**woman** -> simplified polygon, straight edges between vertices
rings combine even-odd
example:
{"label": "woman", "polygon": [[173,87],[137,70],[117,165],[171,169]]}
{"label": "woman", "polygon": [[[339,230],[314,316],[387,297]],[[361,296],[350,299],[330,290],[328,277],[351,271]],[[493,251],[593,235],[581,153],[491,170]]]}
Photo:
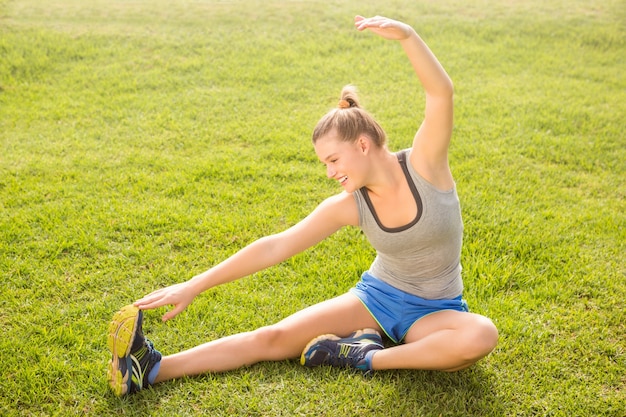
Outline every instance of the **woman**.
{"label": "woman", "polygon": [[[453,125],[453,85],[445,71],[427,46],[409,25],[383,17],[365,18],[357,15],[355,25],[358,31],[369,30],[386,39],[399,41],[426,93],[425,117],[409,149],[394,154],[388,150],[384,131],[360,105],[352,87],[344,88],[339,105],[321,119],[313,133],[313,143],[317,156],[326,166],[327,176],[339,182],[344,191],[324,201],[306,218],[283,232],[259,239],[221,263],[185,282],[155,291],[115,314],[111,325],[108,343],[112,353],[108,376],[112,389],[119,395],[135,392],[152,384],[184,376],[225,371],[262,361],[282,360],[301,356],[301,364],[308,366],[326,365],[351,367],[366,372],[387,369],[415,369],[453,371],[464,369],[490,353],[497,344],[498,330],[488,318],[469,312],[463,299],[460,260],[463,227],[455,185],[448,163],[448,151]],[[316,244],[346,225],[360,226],[377,252],[377,258],[355,287],[345,294],[302,310],[273,325],[216,340],[164,358],[142,334],[142,311],[168,305],[175,306],[162,317],[168,321],[185,309],[197,295],[215,286],[241,278],[278,263]],[[395,342],[394,346],[383,348],[381,332]]]}

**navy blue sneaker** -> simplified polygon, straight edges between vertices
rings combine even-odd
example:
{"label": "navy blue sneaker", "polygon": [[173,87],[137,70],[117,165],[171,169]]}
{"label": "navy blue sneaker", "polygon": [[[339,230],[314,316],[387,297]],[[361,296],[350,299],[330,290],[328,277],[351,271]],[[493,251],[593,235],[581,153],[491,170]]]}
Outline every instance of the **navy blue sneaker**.
{"label": "navy blue sneaker", "polygon": [[116,395],[121,396],[136,392],[150,385],[148,376],[153,369],[158,366],[162,356],[154,347],[152,343],[144,337],[142,329],[143,312],[133,305],[127,305],[115,314],[109,326],[108,346],[113,358],[109,361],[107,377],[112,390]]}
{"label": "navy blue sneaker", "polygon": [[[338,367],[345,367],[357,369],[367,375],[371,373],[371,356],[375,352],[384,348],[381,336],[375,329],[363,329],[355,332],[347,337],[343,338],[330,334],[320,336],[314,339],[304,348],[300,361],[303,366],[313,367],[327,365]],[[367,357],[370,352],[369,359]]]}

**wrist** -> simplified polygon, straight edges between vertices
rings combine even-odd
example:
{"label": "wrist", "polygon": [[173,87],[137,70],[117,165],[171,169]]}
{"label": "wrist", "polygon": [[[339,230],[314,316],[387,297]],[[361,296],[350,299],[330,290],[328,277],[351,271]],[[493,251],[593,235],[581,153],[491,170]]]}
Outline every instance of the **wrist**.
{"label": "wrist", "polygon": [[188,287],[195,297],[213,286],[209,284],[209,277],[207,272],[194,276],[186,282],[187,287]]}

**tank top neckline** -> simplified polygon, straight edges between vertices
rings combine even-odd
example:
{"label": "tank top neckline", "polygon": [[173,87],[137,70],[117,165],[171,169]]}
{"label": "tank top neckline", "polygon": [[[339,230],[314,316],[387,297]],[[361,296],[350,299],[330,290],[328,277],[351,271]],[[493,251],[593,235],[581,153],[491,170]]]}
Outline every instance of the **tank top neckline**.
{"label": "tank top neckline", "polygon": [[397,227],[392,227],[392,228],[384,226],[378,216],[371,200],[369,196],[367,188],[365,187],[360,188],[359,190],[365,201],[369,210],[380,229],[389,233],[398,233],[409,229],[415,225],[420,220],[423,211],[422,200],[415,184],[411,176],[407,166],[406,156],[406,152],[401,151],[396,153],[399,162],[417,206],[417,212],[415,217],[412,221],[405,225]]}

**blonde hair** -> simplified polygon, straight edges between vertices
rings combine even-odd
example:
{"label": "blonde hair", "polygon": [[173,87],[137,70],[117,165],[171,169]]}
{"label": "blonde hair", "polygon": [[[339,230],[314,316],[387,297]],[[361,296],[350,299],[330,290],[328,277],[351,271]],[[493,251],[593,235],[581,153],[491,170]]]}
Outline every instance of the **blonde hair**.
{"label": "blonde hair", "polygon": [[347,85],[341,90],[341,97],[337,107],[333,109],[320,119],[313,132],[312,139],[314,145],[321,137],[335,131],[340,141],[354,142],[363,134],[373,141],[376,146],[383,147],[386,143],[386,134],[382,128],[367,111],[360,106],[355,86]]}

